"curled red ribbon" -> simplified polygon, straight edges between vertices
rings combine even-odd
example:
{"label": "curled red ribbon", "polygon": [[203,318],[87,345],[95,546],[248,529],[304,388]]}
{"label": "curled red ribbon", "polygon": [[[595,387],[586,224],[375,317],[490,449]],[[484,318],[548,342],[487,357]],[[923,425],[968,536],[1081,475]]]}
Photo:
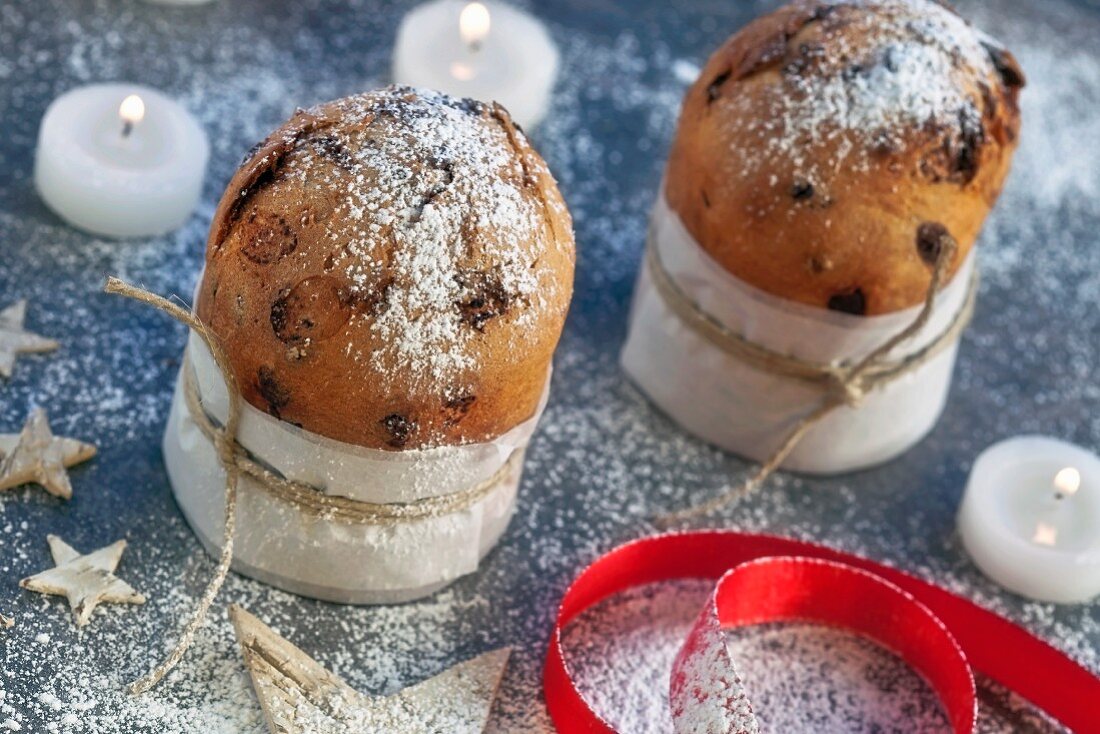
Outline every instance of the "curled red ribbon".
{"label": "curled red ribbon", "polygon": [[[627,543],[596,560],[575,579],[561,602],[544,669],[544,691],[549,712],[560,734],[616,734],[615,730],[588,705],[572,680],[562,649],[562,630],[576,616],[599,601],[634,586],[681,578],[722,578],[674,665],[670,697],[678,733],[755,731],[755,720],[736,678],[732,665],[717,635],[726,627],[776,620],[817,621],[863,634],[892,649],[926,678],[939,695],[955,732],[961,734],[975,731],[977,700],[970,666],[1012,690],[1075,732],[1100,732],[1100,679],[1059,651],[1012,622],[939,587],[874,561],[811,543],[773,536],[723,531],[702,531],[663,535]],[[698,728],[701,720],[714,728]]]}

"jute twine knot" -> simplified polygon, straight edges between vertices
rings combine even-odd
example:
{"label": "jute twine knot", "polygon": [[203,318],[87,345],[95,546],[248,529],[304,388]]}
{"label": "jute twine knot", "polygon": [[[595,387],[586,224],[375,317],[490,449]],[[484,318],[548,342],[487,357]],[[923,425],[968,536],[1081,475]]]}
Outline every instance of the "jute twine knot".
{"label": "jute twine knot", "polygon": [[214,446],[218,460],[225,472],[225,522],[222,546],[216,570],[179,638],[167,657],[148,674],[128,686],[129,693],[140,694],[152,689],[180,661],[192,643],[231,567],[235,533],[238,490],[241,474],[247,476],[257,488],[305,513],[309,513],[326,521],[353,524],[389,525],[444,516],[468,509],[483,499],[516,471],[523,454],[523,448],[515,449],[504,464],[491,476],[478,484],[457,492],[404,503],[372,503],[324,493],[320,489],[284,478],[252,456],[237,440],[242,414],[242,400],[236,379],[226,354],[207,327],[191,312],[161,297],[111,277],[104,288],[107,293],[121,295],[155,307],[193,330],[207,346],[224,381],[228,396],[227,417],[221,425],[202,407],[192,365],[185,359],[183,388],[189,415],[197,428]]}
{"label": "jute twine knot", "polygon": [[868,388],[866,378],[861,375],[851,376],[849,370],[840,368],[829,373],[828,390],[832,401],[839,401],[851,408],[858,408],[867,396]]}
{"label": "jute twine knot", "polygon": [[218,429],[213,441],[219,461],[223,466],[228,463],[234,461],[235,455],[234,444],[226,435],[225,428]]}
{"label": "jute twine knot", "polygon": [[742,482],[725,490],[711,500],[654,518],[656,525],[665,527],[713,512],[753,492],[778,468],[810,429],[839,407],[858,408],[871,392],[914,372],[957,341],[973,316],[977,290],[977,270],[971,277],[963,305],[947,328],[926,345],[901,360],[893,361],[890,355],[901,344],[913,338],[928,324],[935,307],[935,301],[958,251],[957,243],[949,238],[945,240],[934,262],[923,305],[911,322],[854,364],[818,364],[770,350],[729,329],[684,292],[665,267],[651,232],[647,245],[646,263],[654,286],[665,304],[690,328],[717,348],[761,371],[822,387],[822,396],[817,406],[796,423],[784,440],[760,466]]}

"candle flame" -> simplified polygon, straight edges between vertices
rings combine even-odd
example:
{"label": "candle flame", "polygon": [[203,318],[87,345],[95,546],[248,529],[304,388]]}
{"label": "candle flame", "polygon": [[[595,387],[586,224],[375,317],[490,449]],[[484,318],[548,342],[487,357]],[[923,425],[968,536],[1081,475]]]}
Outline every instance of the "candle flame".
{"label": "candle flame", "polygon": [[1032,540],[1037,544],[1052,547],[1056,545],[1058,532],[1056,527],[1040,521],[1037,525]]}
{"label": "candle flame", "polygon": [[491,20],[488,8],[482,2],[471,2],[466,5],[461,12],[459,19],[459,30],[462,41],[473,50],[477,50],[488,35],[491,27]]}
{"label": "candle flame", "polygon": [[1079,471],[1072,467],[1067,467],[1060,470],[1055,476],[1053,483],[1054,487],[1060,495],[1069,496],[1075,495],[1080,488],[1081,484],[1081,476]]}
{"label": "candle flame", "polygon": [[119,109],[119,115],[123,122],[132,125],[136,124],[142,121],[145,115],[145,105],[141,97],[135,94],[131,94],[122,100]]}

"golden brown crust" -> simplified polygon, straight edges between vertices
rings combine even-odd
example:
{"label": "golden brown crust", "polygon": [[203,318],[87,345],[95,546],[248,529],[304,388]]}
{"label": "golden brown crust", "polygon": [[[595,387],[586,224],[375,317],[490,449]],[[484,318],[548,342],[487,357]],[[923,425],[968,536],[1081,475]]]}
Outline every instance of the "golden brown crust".
{"label": "golden brown crust", "polygon": [[930,264],[943,237],[953,237],[959,246],[955,269],[965,260],[1005,180],[1021,123],[1016,99],[1024,78],[1011,54],[974,30],[951,11],[927,0],[802,0],[759,18],[734,35],[713,55],[686,97],[668,165],[665,194],[693,237],[730,273],[774,295],[816,306],[869,315],[895,311],[921,303],[929,286]]}
{"label": "golden brown crust", "polygon": [[499,436],[533,415],[540,399],[571,296],[574,250],[570,216],[546,166],[502,108],[403,88],[392,88],[301,111],[259,145],[232,179],[212,223],[197,313],[224,344],[245,398],[256,407],[303,428],[347,443],[392,450],[485,441]]}

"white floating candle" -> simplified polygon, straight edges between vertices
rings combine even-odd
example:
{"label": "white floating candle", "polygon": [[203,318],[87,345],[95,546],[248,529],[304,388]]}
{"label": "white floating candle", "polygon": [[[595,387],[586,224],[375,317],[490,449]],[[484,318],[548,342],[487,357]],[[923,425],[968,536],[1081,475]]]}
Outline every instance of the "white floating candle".
{"label": "white floating candle", "polygon": [[1064,603],[1086,602],[1100,592],[1100,457],[1072,444],[1039,436],[1021,436],[995,444],[980,455],[973,466],[957,520],[962,541],[975,563],[990,577],[1008,589],[1037,600]]}
{"label": "white floating candle", "polygon": [[434,89],[454,96],[501,102],[520,126],[533,127],[545,116],[559,64],[559,54],[545,27],[536,18],[506,4],[491,2],[463,2],[459,0],[436,0],[417,7],[405,16],[399,28],[394,55],[394,78],[397,83]]}
{"label": "white floating candle", "polygon": [[128,84],[102,84],[76,88],[50,103],[41,124],[36,155],[35,184],[43,200],[62,218],[80,229],[112,237],[138,237],[164,233],[181,225],[193,211],[200,194],[209,152],[209,143],[199,123],[177,103],[154,90]]}

